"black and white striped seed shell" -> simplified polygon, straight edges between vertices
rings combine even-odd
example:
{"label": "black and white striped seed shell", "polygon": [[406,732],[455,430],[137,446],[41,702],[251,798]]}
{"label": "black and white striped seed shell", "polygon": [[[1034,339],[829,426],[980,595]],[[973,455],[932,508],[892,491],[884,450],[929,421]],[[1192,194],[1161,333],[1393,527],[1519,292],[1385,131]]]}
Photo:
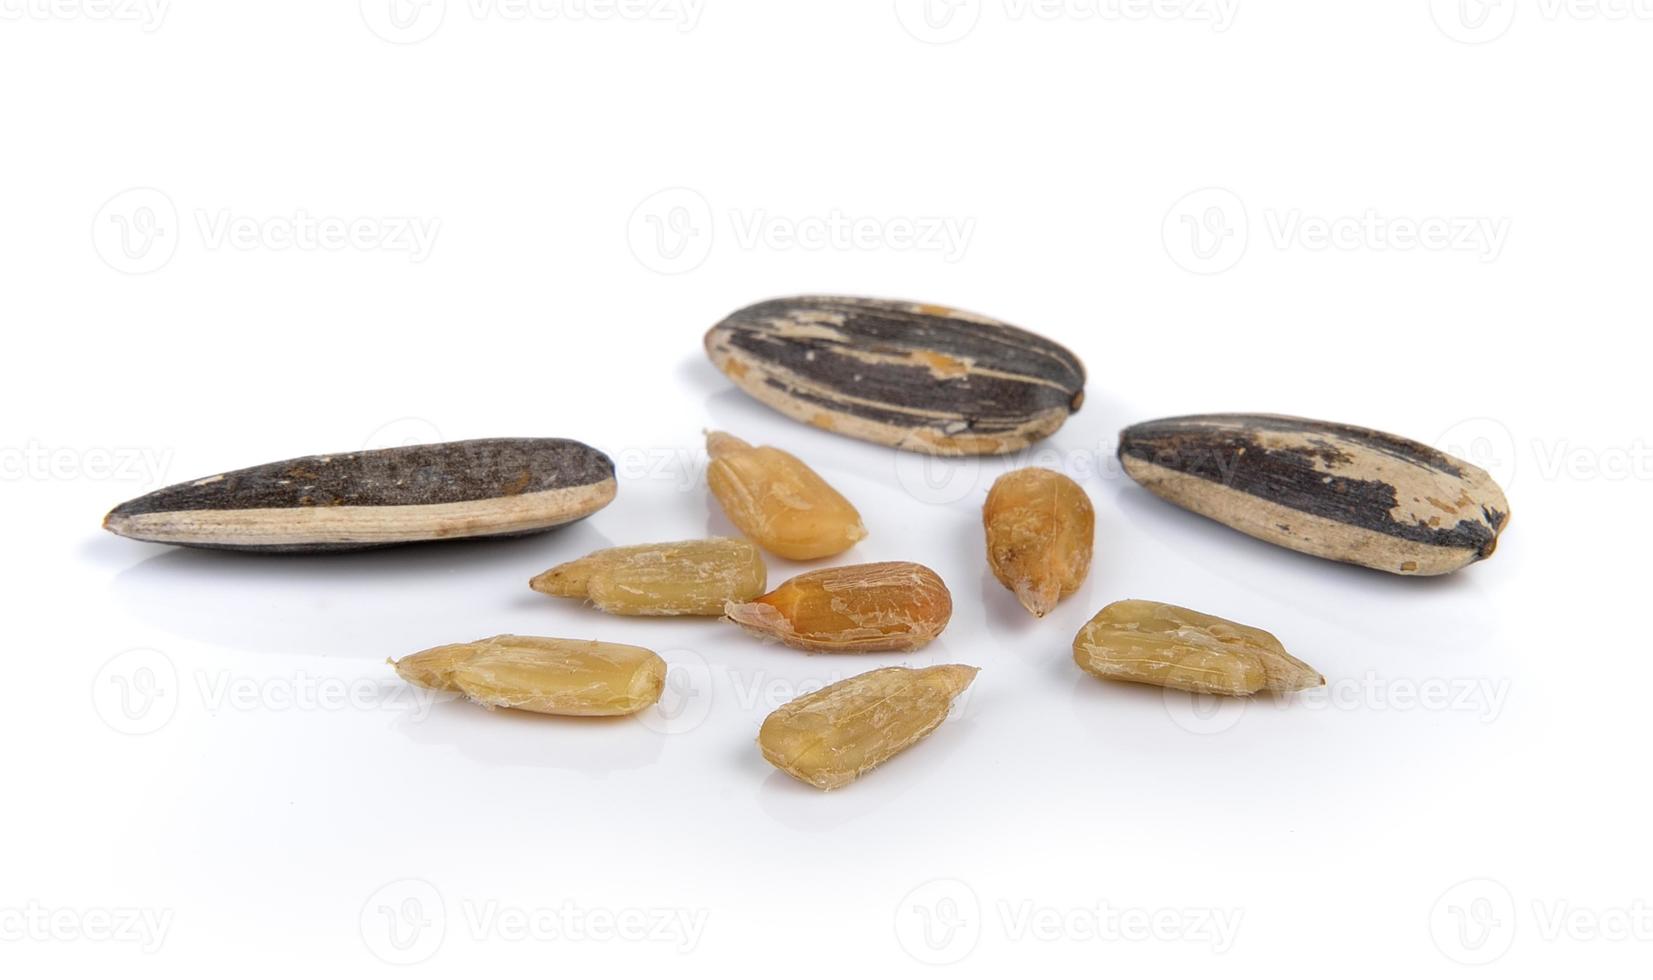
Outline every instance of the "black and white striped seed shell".
{"label": "black and white striped seed shell", "polygon": [[1127,474],[1160,497],[1260,539],[1312,555],[1404,575],[1439,575],[1491,556],[1511,511],[1502,491],[1484,470],[1418,442],[1361,427],[1276,415],[1221,414],[1162,419],[1131,426],[1120,434],[1119,457]]}
{"label": "black and white striped seed shell", "polygon": [[873,443],[941,455],[1001,454],[1016,451],[1055,432],[1083,402],[1085,373],[1079,358],[1059,344],[999,321],[944,307],[869,299],[811,296],[768,301],[735,312],[708,332],[704,344],[710,359],[749,395],[797,420]]}
{"label": "black and white striped seed shell", "polygon": [[355,550],[422,541],[514,536],[536,533],[583,518],[605,506],[616,494],[613,464],[606,455],[582,443],[564,439],[484,439],[305,457],[262,465],[170,486],[119,505],[104,520],[105,529],[133,539],[193,547],[266,552],[319,552]]}

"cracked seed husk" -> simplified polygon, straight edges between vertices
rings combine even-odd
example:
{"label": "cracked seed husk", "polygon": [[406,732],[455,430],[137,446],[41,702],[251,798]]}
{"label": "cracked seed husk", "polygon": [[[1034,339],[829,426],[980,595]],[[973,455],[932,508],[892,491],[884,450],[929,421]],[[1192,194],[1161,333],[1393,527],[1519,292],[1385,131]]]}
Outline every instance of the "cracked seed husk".
{"label": "cracked seed husk", "polygon": [[1085,369],[1075,354],[1051,340],[987,317],[942,306],[851,297],[803,296],[761,302],[733,313],[707,333],[703,342],[710,360],[748,395],[798,421],[873,443],[940,455],[1002,454],[1016,451],[1055,432],[1084,402]]}
{"label": "cracked seed husk", "polygon": [[1094,508],[1081,486],[1063,474],[1040,468],[1024,468],[1001,475],[990,489],[983,510],[988,562],[998,581],[1013,592],[1022,606],[1038,618],[1047,614],[1061,598],[1071,594],[1084,582],[1091,562],[1094,534]]}
{"label": "cracked seed husk", "polygon": [[112,533],[139,540],[193,547],[256,552],[339,552],[415,542],[515,536],[541,532],[588,516],[616,497],[615,469],[607,456],[591,447],[568,439],[484,439],[305,457],[260,465],[166,487],[119,505],[106,516],[103,526]]}
{"label": "cracked seed husk", "polygon": [[503,635],[468,643],[444,645],[393,662],[399,676],[419,686],[459,693],[489,708],[502,707],[545,714],[575,716],[612,716],[633,714],[658,702],[664,687],[667,666],[659,656],[644,648],[596,641]]}
{"label": "cracked seed husk", "polygon": [[729,537],[607,548],[553,568],[531,579],[531,589],[548,595],[589,599],[598,609],[612,614],[642,616],[720,616],[728,602],[745,602],[765,592],[768,573],[758,548],[749,542]]}
{"label": "cracked seed husk", "polygon": [[727,433],[713,432],[707,434],[707,449],[711,459],[707,473],[709,488],[732,524],[766,550],[787,559],[802,561],[833,556],[844,552],[868,535],[857,510],[810,467],[789,453],[773,447],[755,447]]}
{"label": "cracked seed husk", "polygon": [[1121,432],[1118,454],[1126,474],[1157,496],[1254,537],[1307,554],[1402,575],[1440,576],[1491,556],[1511,512],[1503,491],[1486,471],[1421,443],[1367,428],[1278,415],[1224,414],[1171,418],[1136,424]]}
{"label": "cracked seed husk", "polygon": [[805,573],[788,580],[775,590],[748,603],[729,603],[725,616],[754,634],[775,638],[789,646],[813,652],[845,652],[914,651],[929,643],[945,629],[952,612],[952,600],[946,585],[933,570],[911,562],[884,562],[836,567]]}
{"label": "cracked seed husk", "polygon": [[1278,639],[1266,631],[1170,604],[1128,599],[1105,607],[1080,630],[1073,643],[1074,659],[1083,670],[1106,679],[1135,682],[1205,694],[1244,696],[1264,690],[1287,693],[1324,685],[1324,678],[1314,669],[1288,654]]}
{"label": "cracked seed husk", "polygon": [[945,665],[922,668],[889,667],[854,676],[793,700],[767,716],[757,738],[764,757],[777,768],[802,781],[825,791],[841,787],[926,737],[945,720],[955,699],[971,684],[979,669],[973,666]]}

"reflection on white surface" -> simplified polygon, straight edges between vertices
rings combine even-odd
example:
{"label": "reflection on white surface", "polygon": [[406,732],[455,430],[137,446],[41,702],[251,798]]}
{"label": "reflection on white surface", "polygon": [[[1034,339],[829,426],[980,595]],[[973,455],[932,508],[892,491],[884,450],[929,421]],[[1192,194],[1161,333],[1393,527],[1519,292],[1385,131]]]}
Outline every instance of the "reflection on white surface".
{"label": "reflection on white surface", "polygon": [[564,718],[503,709],[489,710],[460,698],[435,705],[426,717],[399,717],[392,729],[423,749],[456,750],[467,761],[501,769],[564,770],[603,780],[620,771],[646,768],[656,763],[662,750],[662,738],[635,718]]}
{"label": "reflection on white surface", "polygon": [[[442,542],[330,555],[266,555],[181,548],[168,549],[119,571],[109,586],[114,600],[137,620],[191,640],[260,653],[295,653],[369,659],[397,656],[435,645],[512,631],[494,627],[488,609],[517,604],[545,607],[527,587],[527,579],[555,563],[613,544],[587,520],[542,534],[487,542]],[[467,623],[474,635],[452,636],[456,623]]]}

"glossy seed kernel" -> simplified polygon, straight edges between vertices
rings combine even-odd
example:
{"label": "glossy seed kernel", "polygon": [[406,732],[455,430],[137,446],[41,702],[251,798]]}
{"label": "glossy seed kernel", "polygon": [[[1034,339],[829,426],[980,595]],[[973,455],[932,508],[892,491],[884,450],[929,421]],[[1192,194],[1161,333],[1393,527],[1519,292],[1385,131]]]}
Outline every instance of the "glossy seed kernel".
{"label": "glossy seed kernel", "polygon": [[644,616],[720,616],[727,602],[744,602],[764,593],[768,573],[758,548],[749,542],[725,537],[604,549],[551,569],[530,580],[532,589],[549,595],[589,599],[598,609],[612,614]]}
{"label": "glossy seed kernel", "polygon": [[945,629],[952,612],[952,597],[938,574],[923,565],[907,562],[883,562],[824,569],[795,576],[770,593],[745,604],[731,603],[725,609],[726,617],[757,635],[775,638],[789,646],[814,652],[913,651],[929,643]]}
{"label": "glossy seed kernel", "polygon": [[504,635],[468,643],[435,648],[396,662],[397,673],[413,684],[458,692],[487,707],[503,707],[545,714],[577,716],[612,716],[633,714],[657,702],[664,688],[666,665],[655,653],[639,647],[593,641]]}
{"label": "glossy seed kernel", "polygon": [[766,717],[757,739],[764,757],[780,770],[824,791],[843,786],[927,736],[945,720],[954,700],[971,684],[979,669],[961,664],[918,668],[889,667],[857,675],[791,701]]}
{"label": "glossy seed kernel", "polygon": [[1043,468],[1025,468],[1006,473],[995,481],[982,508],[989,564],[997,579],[1015,594],[1021,605],[1038,618],[1047,614],[1061,598],[1073,593],[1083,583],[1091,563],[1094,534],[1094,510],[1082,487],[1065,475]]}
{"label": "glossy seed kernel", "polygon": [[1324,685],[1321,674],[1286,652],[1279,640],[1265,631],[1177,606],[1140,600],[1126,600],[1105,607],[1077,633],[1073,646],[1075,662],[1084,670],[1102,678],[1148,684],[1200,693],[1241,696],[1264,690],[1286,693]]}
{"label": "glossy seed kernel", "polygon": [[762,547],[783,558],[803,561],[841,554],[868,535],[857,510],[812,469],[788,452],[771,447],[755,447],[727,433],[713,432],[707,436],[709,487],[732,524]]}

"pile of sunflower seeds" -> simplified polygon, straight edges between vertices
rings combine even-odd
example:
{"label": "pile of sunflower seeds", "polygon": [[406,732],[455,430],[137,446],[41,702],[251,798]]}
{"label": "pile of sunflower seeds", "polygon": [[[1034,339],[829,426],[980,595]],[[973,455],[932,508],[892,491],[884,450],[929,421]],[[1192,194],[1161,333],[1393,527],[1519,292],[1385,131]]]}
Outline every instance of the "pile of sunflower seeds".
{"label": "pile of sunflower seeds", "polygon": [[[997,320],[945,307],[854,298],[810,296],[759,303],[731,315],[704,335],[706,354],[742,391],[797,421],[875,444],[940,456],[1008,455],[1055,433],[1084,403],[1085,368],[1065,346]],[[1357,426],[1266,414],[1206,414],[1141,422],[1122,431],[1117,452],[1125,472],[1151,494],[1236,530],[1297,552],[1405,576],[1445,575],[1491,556],[1511,512],[1502,491],[1485,471],[1416,441]],[[853,503],[796,455],[718,432],[708,434],[708,491],[745,539],[637,542],[564,562],[529,582],[538,593],[587,601],[609,615],[711,617],[803,651],[836,654],[914,651],[940,636],[951,620],[953,596],[937,572],[912,560],[840,565],[805,572],[770,590],[763,552],[802,562],[841,555],[870,533]],[[486,439],[291,459],[227,472],[164,488],[119,505],[104,518],[107,530],[132,539],[190,547],[280,553],[340,552],[410,543],[533,535],[588,517],[616,499],[615,467],[601,451],[570,439]],[[664,690],[668,664],[650,650],[620,644],[542,637],[498,636],[434,647],[392,662],[404,681],[498,708],[571,716],[627,716],[654,706]],[[1127,599],[1103,607],[1071,642],[1076,666],[1100,678],[1234,697],[1305,690],[1326,680],[1267,631],[1164,602]],[[979,669],[955,663],[920,669],[884,666],[783,704],[764,721],[756,737],[763,756],[781,770],[820,790],[840,788],[933,732]],[[988,491],[982,513],[984,563],[1027,611],[1040,618],[1082,585],[1091,567],[1096,513],[1083,488],[1063,474],[1034,467],[1007,472]]]}

